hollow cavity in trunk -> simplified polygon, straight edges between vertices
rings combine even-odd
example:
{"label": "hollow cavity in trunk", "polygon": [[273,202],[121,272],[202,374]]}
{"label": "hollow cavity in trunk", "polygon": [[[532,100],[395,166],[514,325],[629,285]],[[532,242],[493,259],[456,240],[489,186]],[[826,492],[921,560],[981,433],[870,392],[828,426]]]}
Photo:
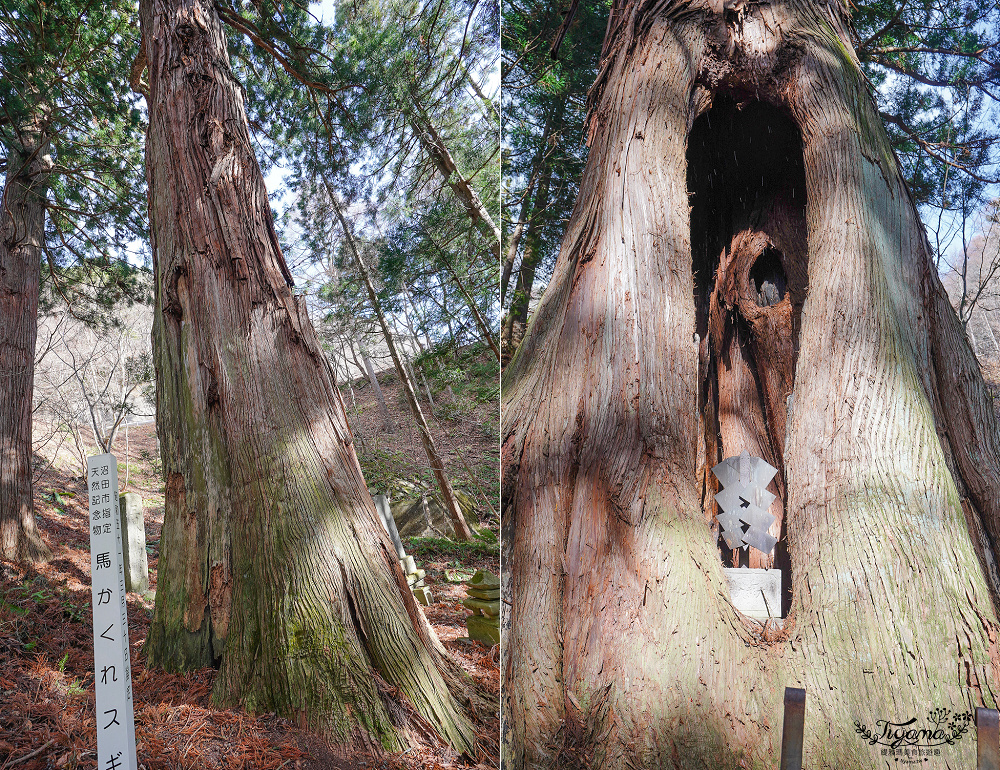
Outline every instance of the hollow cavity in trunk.
{"label": "hollow cavity in trunk", "polygon": [[746,451],[779,469],[768,488],[777,497],[768,510],[776,518],[768,532],[779,540],[770,555],[749,547],[733,551],[719,538],[720,555],[725,565],[783,570],[783,616],[790,609],[790,567],[785,529],[786,486],[783,457],[788,400],[792,392],[801,310],[807,285],[806,192],[801,133],[793,121],[775,107],[734,94],[716,94],[711,107],[696,119],[688,139],[687,158],[697,335],[699,342],[700,472],[705,513],[714,530],[718,531],[716,494],[720,487],[710,469],[723,459]]}

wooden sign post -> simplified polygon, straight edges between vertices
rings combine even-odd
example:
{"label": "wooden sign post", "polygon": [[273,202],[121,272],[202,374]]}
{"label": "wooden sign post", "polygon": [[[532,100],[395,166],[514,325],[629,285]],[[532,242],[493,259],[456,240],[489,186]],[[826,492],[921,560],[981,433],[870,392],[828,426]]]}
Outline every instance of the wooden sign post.
{"label": "wooden sign post", "polygon": [[87,457],[87,481],[89,504],[92,593],[98,758],[98,770],[133,770],[137,769],[132,688],[131,683],[125,583],[120,523],[117,460],[112,453]]}

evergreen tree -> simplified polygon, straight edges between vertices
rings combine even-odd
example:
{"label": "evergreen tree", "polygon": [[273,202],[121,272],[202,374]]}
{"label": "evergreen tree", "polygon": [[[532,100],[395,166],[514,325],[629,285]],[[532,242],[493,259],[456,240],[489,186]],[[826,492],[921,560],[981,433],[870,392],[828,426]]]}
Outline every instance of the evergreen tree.
{"label": "evergreen tree", "polygon": [[[776,767],[781,746],[773,723],[785,685],[806,689],[811,718],[805,720],[803,766],[852,770],[887,764],[879,746],[860,737],[872,725],[903,721],[932,709],[967,715],[977,706],[996,708],[1000,517],[1000,430],[981,373],[935,269],[933,252],[852,44],[847,4],[836,0],[773,3],[621,0],[610,15],[601,71],[590,93],[592,138],[586,169],[550,285],[504,377],[503,477],[504,581],[510,622],[504,642],[504,768]],[[751,565],[773,559],[786,591],[783,629],[769,615],[757,623],[734,606],[722,567],[733,564],[712,468],[743,451],[768,460],[779,471],[770,483],[776,542],[747,538]],[[942,761],[953,768],[975,764],[974,743],[942,745]]]}
{"label": "evergreen tree", "polygon": [[459,699],[467,692],[416,605],[362,478],[340,396],[301,298],[293,295],[244,111],[242,91],[229,68],[226,42],[215,6],[202,0],[142,0],[140,11],[149,76],[151,122],[147,147],[156,276],[154,330],[158,417],[166,490],[157,602],[147,646],[150,662],[173,670],[220,663],[213,694],[218,702],[281,713],[346,744],[364,745],[375,751],[401,749],[430,728],[459,751],[471,751],[475,739]]}
{"label": "evergreen tree", "polygon": [[[928,0],[876,1],[851,4],[851,35],[868,85],[910,190],[929,230],[939,268],[944,254],[964,232],[964,225],[992,194],[1000,177],[997,167],[997,98],[1000,93],[1000,9],[996,4],[964,0],[946,5]],[[597,76],[601,42],[611,9],[607,2],[583,2],[507,3],[504,20],[503,75],[505,106],[505,213],[506,241],[501,288],[506,318],[502,343],[509,356],[523,331],[532,284],[548,280],[581,176],[585,94]],[[552,178],[564,179],[561,204],[552,200]],[[552,61],[551,50],[563,30],[566,35],[558,49],[558,61]],[[549,118],[561,102],[566,102],[558,125]],[[575,158],[574,169],[559,175],[566,158]],[[619,0],[613,7],[619,16],[624,3]],[[734,4],[731,12],[739,15],[742,4]],[[519,257],[523,266],[513,271]],[[534,227],[543,231],[532,238]]]}
{"label": "evergreen tree", "polygon": [[137,49],[133,5],[121,1],[65,0],[26,3],[0,0],[0,166],[5,174],[0,225],[0,459],[0,558],[34,560],[49,556],[33,522],[31,478],[31,425],[34,357],[39,307],[61,297],[77,316],[94,323],[106,318],[108,309],[122,299],[135,300],[145,293],[137,271],[124,257],[137,241],[145,241],[145,188],[140,158],[143,121],[130,87],[130,66]]}
{"label": "evergreen tree", "polygon": [[[572,18],[560,12],[559,3],[511,2],[505,13],[502,74],[505,114],[512,117],[505,123],[504,194],[506,238],[501,280],[501,299],[506,313],[501,341],[505,356],[509,356],[524,332],[531,297],[537,283],[547,280],[564,226],[574,203],[587,152],[584,142],[586,94],[596,74],[608,9],[607,0],[584,0],[575,6]],[[554,60],[551,47],[563,30],[564,35]]]}

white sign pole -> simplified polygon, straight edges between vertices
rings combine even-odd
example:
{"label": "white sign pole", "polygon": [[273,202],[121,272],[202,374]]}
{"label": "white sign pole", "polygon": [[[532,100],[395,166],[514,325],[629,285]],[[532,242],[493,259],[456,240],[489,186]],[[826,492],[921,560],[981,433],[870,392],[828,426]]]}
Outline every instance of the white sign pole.
{"label": "white sign pole", "polygon": [[98,770],[137,770],[133,702],[130,669],[129,642],[120,521],[117,461],[113,454],[103,454],[87,458],[91,563],[98,759]]}

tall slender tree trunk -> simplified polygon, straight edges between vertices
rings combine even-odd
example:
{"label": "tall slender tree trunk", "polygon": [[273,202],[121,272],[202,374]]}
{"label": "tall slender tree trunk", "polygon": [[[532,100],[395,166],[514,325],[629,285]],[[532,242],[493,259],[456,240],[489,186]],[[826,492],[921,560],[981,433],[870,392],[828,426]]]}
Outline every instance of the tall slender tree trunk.
{"label": "tall slender tree trunk", "polygon": [[426,350],[424,344],[420,341],[417,330],[413,323],[407,306],[413,309],[409,291],[404,282],[404,296],[406,300],[403,304],[403,318],[405,326],[416,349],[418,355]]}
{"label": "tall slender tree trunk", "polygon": [[34,520],[32,488],[32,402],[39,294],[40,261],[44,240],[45,197],[51,161],[47,154],[48,142],[39,130],[27,129],[23,134],[26,141],[20,152],[11,152],[7,158],[7,172],[0,202],[0,559],[27,562],[46,561],[52,553],[42,539]]}
{"label": "tall slender tree trunk", "polygon": [[349,340],[348,346],[350,351],[351,357],[356,367],[360,372],[365,373],[366,370],[363,362],[358,358],[358,354],[352,341]]}
{"label": "tall slender tree trunk", "polygon": [[519,211],[518,218],[510,235],[501,272],[500,296],[502,308],[507,305],[506,300],[509,283],[523,234],[528,221],[530,206],[535,184],[537,180],[534,175],[530,178],[524,194]]}
{"label": "tall slender tree trunk", "polygon": [[342,226],[348,246],[354,258],[355,264],[363,278],[372,308],[376,314],[417,427],[426,454],[439,487],[446,510],[452,523],[456,538],[461,541],[472,541],[472,533],[464,518],[453,490],[445,472],[444,463],[437,450],[425,419],[416,398],[415,386],[408,377],[400,355],[394,342],[392,334],[379,302],[370,274],[357,249],[352,233],[333,190],[326,184],[328,193],[336,214]]}
{"label": "tall slender tree trunk", "polygon": [[448,185],[466,208],[473,222],[481,221],[489,234],[491,249],[495,259],[499,259],[501,248],[501,234],[488,210],[482,202],[471,182],[463,176],[451,155],[447,145],[434,126],[432,121],[418,102],[414,93],[412,106],[407,110],[407,117],[423,149],[428,155]]}
{"label": "tall slender tree trunk", "polygon": [[[417,329],[414,325],[406,308],[407,304],[416,313],[409,290],[404,284],[404,295],[406,299],[403,308],[403,313],[406,326],[418,354],[430,349],[430,340],[427,338],[427,348],[422,344],[419,338]],[[432,394],[421,366],[414,367],[412,360],[409,363],[412,382],[416,391],[420,388],[417,379],[417,373],[419,372],[420,380],[424,385],[432,415],[434,408],[434,403]]]}
{"label": "tall slender tree trunk", "polygon": [[[344,377],[347,383],[352,405],[352,413],[357,414],[357,403],[355,391],[353,385],[353,378],[351,375],[348,362],[346,360],[346,356],[344,356],[344,365],[345,363]],[[339,378],[340,374],[339,363],[335,370],[335,375]]]}
{"label": "tall slender tree trunk", "polygon": [[395,431],[395,425],[392,419],[380,385],[377,378],[372,361],[366,350],[362,347],[361,355],[369,382],[375,394],[383,422],[383,427],[386,432],[391,433]]}
{"label": "tall slender tree trunk", "polygon": [[535,275],[541,258],[540,243],[541,235],[546,223],[544,213],[547,206],[551,179],[551,167],[547,166],[543,171],[532,207],[532,216],[524,240],[524,248],[509,312],[504,321],[501,340],[504,361],[509,360],[521,339],[526,327]]}
{"label": "tall slender tree trunk", "polygon": [[474,318],[477,327],[483,339],[489,346],[499,362],[500,358],[500,350],[486,321],[483,317],[474,299],[462,281],[460,276],[447,257],[446,251],[439,249],[439,254],[453,278],[468,307]]}
{"label": "tall slender tree trunk", "polygon": [[164,521],[156,607],[146,647],[150,663],[172,670],[220,664],[213,692],[216,703],[278,713],[342,742],[394,750],[407,745],[428,723],[458,750],[468,750],[474,739],[467,720],[448,688],[462,688],[407,586],[392,545],[379,523],[356,458],[342,401],[303,302],[290,292],[261,173],[254,157],[240,88],[229,67],[225,36],[213,5],[203,0],[141,0],[140,17],[149,76],[147,164],[156,288],[153,340],[157,377],[157,416],[166,485]]}
{"label": "tall slender tree trunk", "polygon": [[484,116],[499,123],[500,117],[498,105],[484,94],[476,79],[470,71],[463,60],[459,59],[457,62],[460,68],[465,81],[470,87],[473,92],[480,100],[482,104]]}
{"label": "tall slender tree trunk", "polygon": [[547,151],[553,123],[550,117],[546,122],[537,148],[531,162],[531,173],[523,195],[517,220],[508,240],[507,248],[502,268],[500,292],[501,296],[501,306],[506,307],[507,290],[522,237],[526,227],[531,219],[531,207],[535,185],[543,171],[543,164],[548,164]]}
{"label": "tall slender tree trunk", "polygon": [[413,300],[409,287],[404,283],[404,291],[407,301],[412,309],[424,336],[425,346],[425,350],[433,350],[433,342],[429,335],[428,325],[426,319],[426,314],[422,317]]}
{"label": "tall slender tree trunk", "polygon": [[421,369],[420,374],[421,380],[424,386],[432,416],[435,408],[435,404],[433,398],[432,392],[428,382],[422,370]]}
{"label": "tall slender tree trunk", "polygon": [[[578,200],[550,283],[527,335],[504,373],[503,486],[505,597],[511,604],[503,650],[504,768],[777,768],[784,686],[807,691],[803,767],[847,770],[893,764],[857,730],[916,720],[915,729],[931,728],[931,708],[962,714],[977,706],[996,707],[999,684],[996,547],[1000,533],[1000,435],[975,361],[934,269],[931,250],[851,46],[844,6],[840,2],[722,3],[621,1],[613,7],[600,75],[591,93],[590,152]],[[742,446],[770,456],[779,467],[790,608],[781,634],[742,615],[730,601],[709,468]],[[975,767],[975,742],[967,732],[925,766]]]}

